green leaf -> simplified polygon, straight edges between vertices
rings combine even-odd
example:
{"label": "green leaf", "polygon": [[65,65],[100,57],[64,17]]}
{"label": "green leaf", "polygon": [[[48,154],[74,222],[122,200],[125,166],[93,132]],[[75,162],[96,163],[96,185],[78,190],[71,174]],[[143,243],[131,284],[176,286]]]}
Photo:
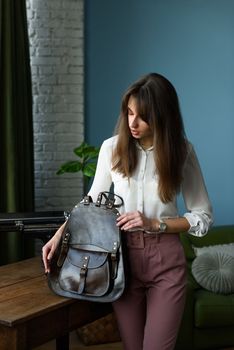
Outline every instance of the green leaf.
{"label": "green leaf", "polygon": [[79,161],[70,161],[68,162],[67,162],[61,166],[57,172],[58,175],[65,173],[70,173],[79,172],[82,168],[83,164]]}
{"label": "green leaf", "polygon": [[97,149],[90,150],[86,155],[85,153],[83,160],[84,158],[84,161],[94,160],[97,159],[97,158],[99,154],[99,150],[100,150],[99,148]]}
{"label": "green leaf", "polygon": [[82,142],[82,144],[78,147],[76,147],[73,151],[77,156],[83,159],[89,159],[96,158],[98,155],[100,148],[98,147],[91,146],[84,142]]}
{"label": "green leaf", "polygon": [[78,157],[82,158],[89,153],[89,148],[94,146],[89,146],[87,143],[83,142],[82,141],[81,145],[74,149],[73,151]]}
{"label": "green leaf", "polygon": [[82,143],[81,145],[73,150],[73,151],[78,157],[82,158],[83,152]]}
{"label": "green leaf", "polygon": [[89,177],[93,177],[95,175],[96,167],[96,163],[89,163],[85,164],[83,168],[83,172],[84,176]]}
{"label": "green leaf", "polygon": [[75,155],[79,157],[79,161],[70,161],[63,164],[61,166],[57,172],[58,175],[66,173],[72,173],[81,171],[83,175],[84,179],[89,179],[95,175],[96,168],[98,155],[99,155],[100,147],[95,147],[90,145],[85,142],[83,142],[72,151],[76,154]]}

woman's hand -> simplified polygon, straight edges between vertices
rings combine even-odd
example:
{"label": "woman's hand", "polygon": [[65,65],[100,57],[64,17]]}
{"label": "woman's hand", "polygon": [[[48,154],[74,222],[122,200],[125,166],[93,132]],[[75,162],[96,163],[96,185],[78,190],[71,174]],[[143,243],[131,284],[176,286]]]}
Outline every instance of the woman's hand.
{"label": "woman's hand", "polygon": [[117,219],[117,224],[121,229],[126,231],[131,230],[138,230],[153,231],[153,220],[145,217],[145,215],[138,211],[133,211],[135,212],[131,212],[120,215]]}
{"label": "woman's hand", "polygon": [[42,251],[42,257],[46,274],[50,272],[50,261],[60,241],[61,237],[65,224],[65,222],[56,232],[54,236],[43,246]]}

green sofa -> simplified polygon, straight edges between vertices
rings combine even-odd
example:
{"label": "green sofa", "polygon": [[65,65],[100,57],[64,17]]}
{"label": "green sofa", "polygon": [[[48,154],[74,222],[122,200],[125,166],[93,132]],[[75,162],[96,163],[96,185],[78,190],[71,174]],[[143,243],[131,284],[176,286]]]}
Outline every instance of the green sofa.
{"label": "green sofa", "polygon": [[180,236],[184,248],[187,261],[188,271],[188,275],[187,298],[183,317],[176,345],[176,350],[184,350],[217,349],[234,346],[234,294],[222,294],[212,292],[201,287],[196,281],[193,276],[191,268],[192,263],[196,256],[194,251],[194,247],[200,247],[223,244],[234,243],[234,225],[232,226],[222,226],[212,228],[204,237],[200,238],[184,233]]}

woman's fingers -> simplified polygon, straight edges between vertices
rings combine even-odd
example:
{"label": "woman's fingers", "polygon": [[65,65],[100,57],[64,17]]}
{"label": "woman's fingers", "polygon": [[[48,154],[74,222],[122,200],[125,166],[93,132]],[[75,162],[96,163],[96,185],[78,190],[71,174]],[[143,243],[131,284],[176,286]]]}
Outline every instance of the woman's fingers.
{"label": "woman's fingers", "polygon": [[128,230],[134,228],[142,228],[143,221],[142,219],[142,215],[140,212],[136,211],[137,212],[132,212],[123,214],[118,217],[117,222],[117,226],[121,227],[124,230]]}
{"label": "woman's fingers", "polygon": [[55,248],[55,243],[53,241],[49,241],[42,249],[42,257],[45,269],[45,273],[51,272],[50,271],[50,262],[52,258],[56,247]]}
{"label": "woman's fingers", "polygon": [[50,271],[49,266],[49,258],[48,260],[49,251],[48,251],[46,246],[45,245],[42,249],[42,256],[45,272],[46,273],[48,273]]}

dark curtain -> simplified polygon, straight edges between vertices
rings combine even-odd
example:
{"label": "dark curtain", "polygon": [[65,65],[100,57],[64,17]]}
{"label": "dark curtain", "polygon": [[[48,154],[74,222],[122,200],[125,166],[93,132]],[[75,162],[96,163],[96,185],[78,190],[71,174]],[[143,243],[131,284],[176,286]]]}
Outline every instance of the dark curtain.
{"label": "dark curtain", "polygon": [[[29,212],[34,210],[34,180],[33,157],[33,133],[32,110],[32,94],[30,64],[29,50],[29,46],[25,0],[0,0],[0,100],[0,213],[19,212]],[[30,255],[30,249],[31,244],[24,246],[22,239],[22,235],[18,232],[0,232],[0,264],[8,263],[19,260],[25,257],[25,253]]]}

